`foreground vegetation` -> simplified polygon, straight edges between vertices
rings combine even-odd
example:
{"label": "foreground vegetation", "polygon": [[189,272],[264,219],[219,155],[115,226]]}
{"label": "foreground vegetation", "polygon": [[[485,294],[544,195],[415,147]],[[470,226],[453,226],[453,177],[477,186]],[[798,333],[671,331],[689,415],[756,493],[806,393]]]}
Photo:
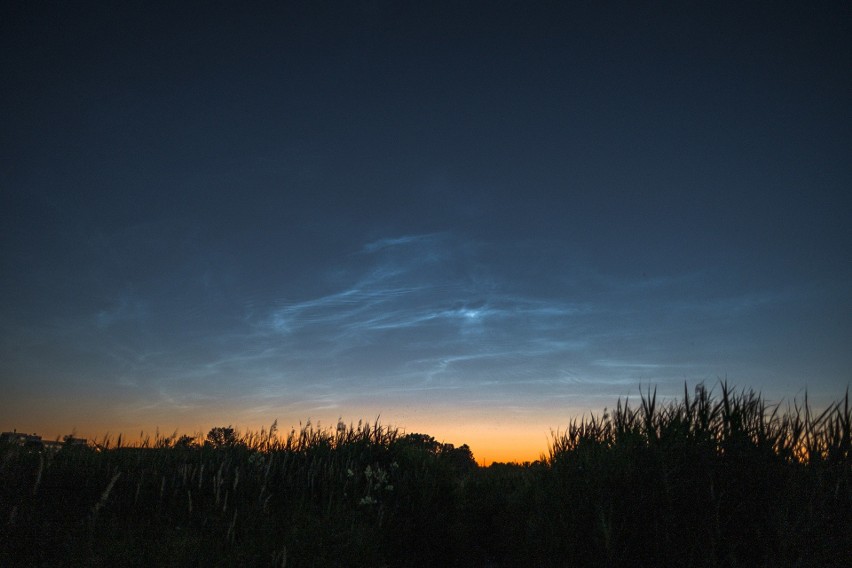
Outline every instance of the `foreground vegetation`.
{"label": "foreground vegetation", "polygon": [[376,423],[325,430],[308,425],[281,438],[274,429],[241,436],[229,428],[214,428],[202,443],[186,436],[156,437],[131,447],[105,440],[97,447],[68,447],[55,452],[10,444],[0,447],[0,566],[394,566],[852,566],[852,467],[849,395],[817,415],[806,404],[771,408],[753,391],[735,392],[722,383],[716,396],[699,386],[694,395],[663,405],[649,392],[634,406],[619,401],[614,411],[573,422],[565,431],[554,432],[548,454],[536,463],[477,466],[467,446],[456,448],[420,434],[404,434]]}

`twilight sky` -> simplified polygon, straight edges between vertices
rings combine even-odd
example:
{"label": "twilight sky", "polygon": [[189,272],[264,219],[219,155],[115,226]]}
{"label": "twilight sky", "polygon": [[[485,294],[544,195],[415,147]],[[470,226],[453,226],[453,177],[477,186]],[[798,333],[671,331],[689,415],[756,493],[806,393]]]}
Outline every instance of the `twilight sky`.
{"label": "twilight sky", "polygon": [[820,402],[840,398],[852,379],[852,8],[845,2],[565,2],[132,2],[38,2],[4,1],[0,15],[0,428],[99,437],[108,432],[204,432],[216,424],[258,429],[277,418],[283,430],[300,422],[372,419],[472,447],[477,460],[538,458],[552,429],[652,384],[665,396],[722,378],[785,402],[804,393]]}

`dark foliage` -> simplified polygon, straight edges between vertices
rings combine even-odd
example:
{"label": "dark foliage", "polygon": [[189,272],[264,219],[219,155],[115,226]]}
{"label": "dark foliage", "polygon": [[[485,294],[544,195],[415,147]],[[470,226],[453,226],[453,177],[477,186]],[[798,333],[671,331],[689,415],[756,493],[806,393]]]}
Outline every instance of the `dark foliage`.
{"label": "dark foliage", "polygon": [[375,423],[324,430],[309,425],[280,438],[275,431],[240,436],[231,428],[213,428],[202,445],[189,436],[148,439],[131,448],[109,443],[52,450],[9,444],[0,447],[0,566],[548,566],[852,566],[852,469],[848,397],[815,416],[805,403],[781,412],[750,392],[735,393],[724,384],[716,399],[701,387],[679,402],[661,406],[649,391],[635,408],[620,402],[612,413],[579,421],[553,435],[548,457],[538,462],[477,467],[469,447],[442,444],[426,434],[403,434]]}

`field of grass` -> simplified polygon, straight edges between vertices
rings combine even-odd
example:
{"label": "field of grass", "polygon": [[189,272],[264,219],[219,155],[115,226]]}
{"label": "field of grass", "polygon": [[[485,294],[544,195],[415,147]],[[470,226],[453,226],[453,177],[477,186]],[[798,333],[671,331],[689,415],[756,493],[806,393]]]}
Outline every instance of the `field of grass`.
{"label": "field of grass", "polygon": [[661,405],[650,391],[634,407],[620,401],[614,410],[572,423],[566,430],[553,433],[548,455],[536,463],[477,466],[468,448],[441,444],[427,435],[407,434],[370,422],[324,430],[307,425],[282,437],[274,430],[241,435],[228,428],[212,429],[206,440],[160,436],[132,445],[104,439],[98,447],[68,447],[57,451],[0,445],[0,566],[259,566],[296,567],[536,566],[551,567],[619,566],[736,567],[852,566],[852,464],[849,395],[817,415],[806,404],[770,408],[757,394],[721,385],[715,395],[700,387],[676,403]]}

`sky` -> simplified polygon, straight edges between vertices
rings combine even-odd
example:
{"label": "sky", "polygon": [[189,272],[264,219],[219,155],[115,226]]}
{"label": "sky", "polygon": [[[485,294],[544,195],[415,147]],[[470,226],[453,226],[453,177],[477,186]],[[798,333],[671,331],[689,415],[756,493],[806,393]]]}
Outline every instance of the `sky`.
{"label": "sky", "polygon": [[650,387],[664,398],[723,380],[785,403],[805,394],[817,405],[841,398],[852,381],[852,8],[845,2],[273,2],[36,2],[16,0],[0,4],[0,428],[48,436],[194,432],[229,424],[248,431],[277,422],[284,432],[301,424],[374,421],[472,448],[477,461],[535,460],[546,450],[550,432]]}

